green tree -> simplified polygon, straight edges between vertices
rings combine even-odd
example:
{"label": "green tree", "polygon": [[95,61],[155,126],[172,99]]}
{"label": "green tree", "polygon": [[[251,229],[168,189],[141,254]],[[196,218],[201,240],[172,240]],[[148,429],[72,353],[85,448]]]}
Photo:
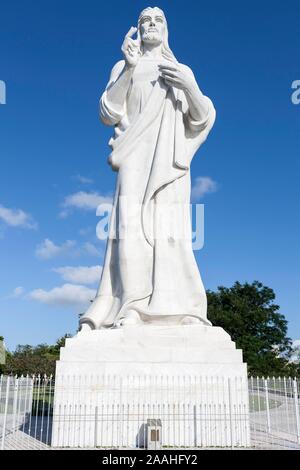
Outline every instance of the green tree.
{"label": "green tree", "polygon": [[66,338],[71,337],[71,335],[67,334],[58,339],[54,345],[40,344],[36,346],[26,345],[18,345],[15,351],[7,354],[6,363],[3,367],[3,373],[17,375],[47,374],[45,375],[55,374],[55,370],[56,362],[59,358],[60,347],[64,346]]}
{"label": "green tree", "polygon": [[292,349],[291,339],[287,337],[287,322],[285,318],[279,311],[279,307],[275,302],[275,293],[271,288],[264,286],[261,282],[255,281],[251,284],[247,283],[242,284],[237,282],[230,288],[219,286],[217,292],[208,291],[208,317],[214,325],[222,327],[228,332],[238,348],[243,350],[244,361],[248,363],[248,372],[252,375],[276,376],[294,374],[296,369],[290,361]]}
{"label": "green tree", "polygon": [[4,337],[2,336],[0,336],[0,374],[2,374],[4,369],[4,365],[6,360],[6,352],[4,344]]}

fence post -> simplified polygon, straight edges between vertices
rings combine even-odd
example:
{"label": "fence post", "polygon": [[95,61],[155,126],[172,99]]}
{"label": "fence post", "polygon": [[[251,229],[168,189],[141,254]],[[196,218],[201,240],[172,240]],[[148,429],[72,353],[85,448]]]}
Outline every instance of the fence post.
{"label": "fence post", "polygon": [[230,426],[230,432],[231,448],[233,448],[234,447],[233,442],[233,425],[232,406],[232,395],[231,384],[231,380],[229,377],[228,382],[228,389],[229,407]]}
{"label": "fence post", "polygon": [[198,438],[197,434],[197,413],[196,404],[194,404],[193,407],[193,411],[194,427],[194,446],[197,447]]}
{"label": "fence post", "polygon": [[299,444],[300,442],[300,423],[299,408],[298,395],[297,382],[296,377],[293,381],[293,394],[294,398],[295,414],[296,420],[297,438]]}
{"label": "fence post", "polygon": [[96,406],[95,409],[95,418],[94,435],[94,447],[97,448],[98,429],[98,406]]}
{"label": "fence post", "polygon": [[2,392],[1,394],[2,390],[2,385],[4,376],[2,373],[0,376],[0,399],[1,401]]}
{"label": "fence post", "polygon": [[3,420],[2,437],[1,450],[4,450],[5,436],[6,429],[7,415],[8,408],[9,394],[9,388],[10,376],[7,376],[6,392],[5,401],[4,416]]}
{"label": "fence post", "polygon": [[264,381],[265,389],[266,403],[267,421],[267,427],[269,434],[271,431],[270,412],[269,403],[268,385],[268,381],[266,378]]}
{"label": "fence post", "polygon": [[119,399],[120,406],[119,409],[119,430],[118,443],[121,442],[123,442],[123,415],[122,411],[123,395],[123,379],[124,378],[120,377],[119,382],[119,394],[120,392]]}
{"label": "fence post", "polygon": [[19,382],[19,380],[17,376],[16,374],[14,378],[15,381],[14,385],[13,404],[13,418],[12,431],[15,432],[16,428],[17,409],[18,403]]}

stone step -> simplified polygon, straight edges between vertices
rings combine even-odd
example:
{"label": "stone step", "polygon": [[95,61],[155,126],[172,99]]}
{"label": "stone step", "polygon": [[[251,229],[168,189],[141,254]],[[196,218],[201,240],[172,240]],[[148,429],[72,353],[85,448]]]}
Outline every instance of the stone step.
{"label": "stone step", "polygon": [[202,362],[221,362],[225,363],[232,362],[242,362],[242,354],[241,350],[226,348],[213,349],[212,347],[206,348],[199,346],[198,348],[190,347],[186,348],[154,347],[133,347],[129,346],[125,347],[121,344],[119,348],[113,347],[105,348],[101,345],[100,347],[91,347],[87,350],[76,348],[63,348],[61,351],[60,361],[92,361],[101,362],[105,361],[110,362],[127,362],[131,361],[140,362],[189,362],[193,363]]}
{"label": "stone step", "polygon": [[123,377],[133,376],[140,377],[144,376],[175,377],[181,376],[216,377],[220,378],[237,377],[246,377],[247,373],[246,364],[241,362],[215,363],[211,362],[207,363],[173,362],[174,363],[158,362],[140,362],[134,361],[126,363],[122,362],[77,361],[58,361],[56,369],[56,380],[60,380],[60,377],[64,377],[64,383],[68,378],[79,377],[81,384],[90,377],[112,376]]}
{"label": "stone step", "polygon": [[200,346],[207,347],[214,344],[218,347],[224,347],[225,342],[230,350],[235,347],[235,343],[231,341],[230,337],[222,328],[216,327],[196,326],[180,326],[172,327],[150,326],[128,327],[116,329],[97,330],[81,333],[66,341],[66,347],[81,347],[87,343],[91,346],[101,344],[103,348],[108,347],[134,344],[149,347],[153,346],[158,347],[166,347],[173,346],[177,348],[182,347],[198,347]]}

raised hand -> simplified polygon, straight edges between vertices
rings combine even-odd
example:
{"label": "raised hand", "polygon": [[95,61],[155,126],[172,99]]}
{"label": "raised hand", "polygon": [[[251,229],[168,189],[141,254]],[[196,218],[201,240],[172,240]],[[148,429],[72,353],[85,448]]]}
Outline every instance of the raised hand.
{"label": "raised hand", "polygon": [[124,55],[125,61],[127,66],[130,67],[135,67],[137,64],[141,55],[140,44],[138,40],[133,40],[132,37],[136,32],[137,28],[132,26],[126,35],[121,49]]}
{"label": "raised hand", "polygon": [[163,63],[159,65],[159,69],[161,76],[165,81],[165,83],[176,88],[183,90],[188,90],[194,85],[195,81],[193,75],[189,72],[187,67],[182,64],[169,64]]}
{"label": "raised hand", "polygon": [[186,66],[182,64],[169,64],[164,62],[159,65],[160,74],[167,85],[171,86],[184,91],[187,101],[189,109],[189,113],[193,120],[200,122],[207,117],[210,107],[208,98],[204,96],[199,87],[191,70]]}

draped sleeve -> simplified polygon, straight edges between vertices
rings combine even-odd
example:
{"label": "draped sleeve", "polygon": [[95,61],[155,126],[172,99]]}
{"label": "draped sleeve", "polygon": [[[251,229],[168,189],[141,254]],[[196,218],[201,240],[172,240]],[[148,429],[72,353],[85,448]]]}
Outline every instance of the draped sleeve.
{"label": "draped sleeve", "polygon": [[[206,96],[202,94],[202,99],[205,101],[207,110],[206,115],[200,120],[196,120],[191,116],[188,103],[185,94],[183,90],[179,90],[177,95],[176,108],[176,121],[175,144],[175,162],[178,167],[188,169],[194,155],[199,148],[205,141],[214,124],[216,117],[216,112],[212,101]],[[192,70],[187,66],[185,66],[188,72],[194,77]]]}
{"label": "draped sleeve", "polygon": [[126,113],[126,103],[121,107],[115,107],[108,101],[107,96],[107,92],[112,85],[116,82],[122,71],[126,62],[123,60],[117,62],[113,68],[111,73],[110,78],[105,90],[100,99],[99,104],[99,112],[101,121],[106,125],[110,126],[114,126],[119,123]]}
{"label": "draped sleeve", "polygon": [[[184,94],[181,93],[183,118],[186,130],[187,136],[191,135],[196,134],[203,131],[207,128],[209,128],[207,134],[214,123],[216,113],[212,102],[207,96],[203,95],[202,96],[203,101],[206,103],[207,112],[205,116],[200,120],[196,120],[191,116],[186,98]],[[189,66],[185,66],[186,71],[195,79],[194,75]]]}

